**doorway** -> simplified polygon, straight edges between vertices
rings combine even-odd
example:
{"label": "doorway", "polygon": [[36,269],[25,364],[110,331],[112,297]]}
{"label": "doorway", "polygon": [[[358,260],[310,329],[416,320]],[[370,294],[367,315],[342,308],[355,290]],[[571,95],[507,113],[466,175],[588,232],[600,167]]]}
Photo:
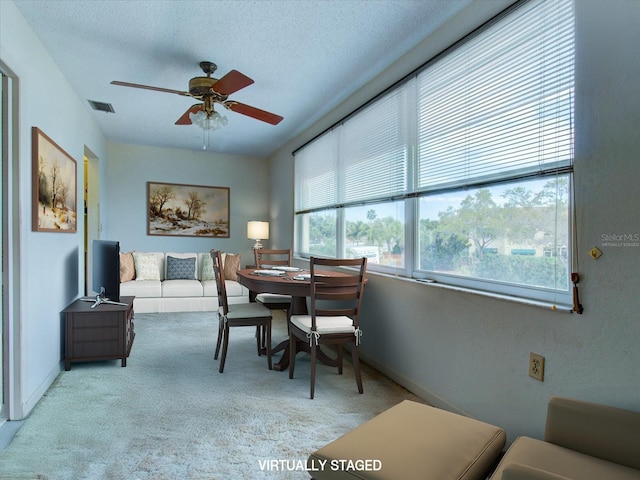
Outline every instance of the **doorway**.
{"label": "doorway", "polygon": [[0,173],[0,210],[2,213],[2,220],[0,223],[1,252],[2,264],[2,274],[0,277],[0,284],[2,295],[2,309],[0,312],[0,384],[1,388],[0,395],[0,425],[8,418],[5,406],[5,392],[8,388],[5,381],[5,353],[6,349],[5,342],[5,326],[4,313],[6,309],[4,288],[5,282],[4,274],[5,270],[4,254],[6,249],[5,243],[4,226],[5,215],[4,214],[4,206],[6,203],[4,198],[5,158],[5,149],[7,132],[5,126],[7,122],[5,113],[7,109],[5,100],[6,84],[5,76],[0,70],[0,96],[2,105],[0,119],[0,129],[3,133],[0,137],[1,164]]}
{"label": "doorway", "polygon": [[100,216],[99,165],[99,160],[89,149],[85,147],[84,164],[84,254],[85,276],[85,296],[96,293],[92,288],[92,250],[93,240],[100,238],[101,228]]}
{"label": "doorway", "polygon": [[18,171],[19,160],[16,148],[18,144],[17,120],[18,90],[18,81],[5,64],[0,61],[0,132],[0,205],[1,219],[0,226],[2,275],[0,277],[0,284],[2,295],[2,308],[0,312],[0,424],[9,419],[21,418],[22,413],[19,407],[18,397],[20,388],[19,367],[19,347],[20,343],[19,314],[19,288],[20,282],[18,265],[19,261],[19,213],[17,208],[12,206],[18,205],[19,193],[19,183],[16,176]]}

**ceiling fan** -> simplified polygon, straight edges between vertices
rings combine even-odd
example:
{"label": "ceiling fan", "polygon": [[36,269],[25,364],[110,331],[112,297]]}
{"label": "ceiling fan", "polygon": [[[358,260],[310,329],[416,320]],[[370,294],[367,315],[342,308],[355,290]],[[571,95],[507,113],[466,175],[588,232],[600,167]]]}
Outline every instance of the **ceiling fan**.
{"label": "ceiling fan", "polygon": [[284,117],[232,100],[227,99],[229,95],[254,83],[252,79],[234,69],[218,80],[211,76],[218,68],[213,62],[204,61],[199,64],[206,77],[199,76],[192,78],[189,82],[189,91],[182,91],[112,80],[111,84],[175,94],[194,98],[202,102],[192,106],[174,123],[178,125],[192,125],[192,116],[202,112],[209,118],[215,115],[214,104],[218,103],[227,109],[262,121],[276,126]]}

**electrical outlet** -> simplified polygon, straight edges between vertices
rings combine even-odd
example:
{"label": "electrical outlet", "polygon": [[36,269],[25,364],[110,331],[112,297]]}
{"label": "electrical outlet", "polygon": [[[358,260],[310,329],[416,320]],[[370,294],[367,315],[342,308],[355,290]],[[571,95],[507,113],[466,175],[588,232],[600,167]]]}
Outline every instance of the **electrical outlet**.
{"label": "electrical outlet", "polygon": [[531,352],[529,362],[529,376],[536,379],[540,381],[544,381],[544,368],[545,358],[538,354]]}

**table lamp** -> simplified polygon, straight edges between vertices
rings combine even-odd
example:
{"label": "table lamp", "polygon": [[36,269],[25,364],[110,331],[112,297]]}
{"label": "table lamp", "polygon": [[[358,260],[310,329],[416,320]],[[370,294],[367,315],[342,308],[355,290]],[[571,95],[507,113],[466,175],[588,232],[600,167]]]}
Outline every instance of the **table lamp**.
{"label": "table lamp", "polygon": [[256,243],[253,245],[253,249],[260,249],[264,246],[259,242],[264,239],[264,240],[269,239],[269,222],[261,221],[248,221],[247,226],[247,238],[255,240]]}

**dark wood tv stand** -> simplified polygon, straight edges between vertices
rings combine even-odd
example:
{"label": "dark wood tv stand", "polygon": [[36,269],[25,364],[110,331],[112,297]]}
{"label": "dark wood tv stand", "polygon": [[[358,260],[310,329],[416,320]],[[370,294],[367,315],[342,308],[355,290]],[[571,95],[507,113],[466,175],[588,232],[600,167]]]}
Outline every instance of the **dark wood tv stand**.
{"label": "dark wood tv stand", "polygon": [[80,299],[75,301],[62,311],[64,318],[64,353],[65,371],[71,370],[71,362],[121,359],[121,366],[125,367],[135,336],[133,319],[134,315],[133,308],[134,296],[119,298],[126,305],[101,304],[95,308],[91,308],[94,303]]}

